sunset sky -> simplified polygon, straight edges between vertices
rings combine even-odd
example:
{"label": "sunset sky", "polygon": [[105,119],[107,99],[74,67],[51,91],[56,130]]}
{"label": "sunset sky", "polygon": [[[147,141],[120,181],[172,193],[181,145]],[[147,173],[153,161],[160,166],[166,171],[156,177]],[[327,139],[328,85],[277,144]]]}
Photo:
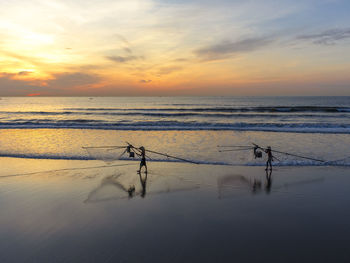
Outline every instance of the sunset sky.
{"label": "sunset sky", "polygon": [[215,1],[199,0],[59,0],[0,0],[0,96],[24,96],[31,95],[54,96],[171,95],[350,95],[350,1],[332,0],[219,0]]}

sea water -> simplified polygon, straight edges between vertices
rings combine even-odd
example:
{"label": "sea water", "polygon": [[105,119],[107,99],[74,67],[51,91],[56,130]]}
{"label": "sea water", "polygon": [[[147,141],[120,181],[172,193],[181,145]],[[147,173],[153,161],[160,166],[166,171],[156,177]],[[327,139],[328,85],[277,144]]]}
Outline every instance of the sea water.
{"label": "sea water", "polygon": [[[128,142],[136,146],[142,145],[151,150],[191,160],[200,163],[240,165],[264,165],[264,159],[254,159],[251,149],[239,151],[222,151],[231,149],[217,146],[241,145],[251,146],[255,143],[263,147],[271,146],[275,150],[326,161],[320,162],[283,154],[276,154],[275,165],[350,165],[350,97],[89,97],[53,97],[49,98],[39,97],[7,97],[0,100],[0,156],[51,159],[118,159],[121,152],[104,150],[89,152],[81,147],[88,146],[97,146],[124,145]],[[153,161],[175,161],[160,155],[149,155]]]}

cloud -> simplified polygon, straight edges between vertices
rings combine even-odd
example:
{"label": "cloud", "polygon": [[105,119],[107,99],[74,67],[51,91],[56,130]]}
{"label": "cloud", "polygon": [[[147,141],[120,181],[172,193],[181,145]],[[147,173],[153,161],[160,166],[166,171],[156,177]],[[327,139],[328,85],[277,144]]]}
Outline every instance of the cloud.
{"label": "cloud", "polygon": [[45,81],[38,79],[18,79],[18,77],[28,73],[18,72],[20,73],[0,73],[0,96],[10,96],[49,95],[80,95],[80,89],[89,89],[99,84],[101,80],[98,75],[82,73],[80,72],[70,73],[66,73],[54,74],[51,79]]}
{"label": "cloud", "polygon": [[123,36],[119,34],[115,34],[114,36],[121,42],[122,42],[122,50],[127,53],[130,54],[134,53],[133,52],[131,43]]}
{"label": "cloud", "polygon": [[127,47],[124,47],[123,50],[128,53],[131,54],[132,52],[131,48]]}
{"label": "cloud", "polygon": [[186,62],[191,61],[187,58],[176,58],[178,59],[174,59],[173,62]]}
{"label": "cloud", "polygon": [[9,57],[16,60],[31,64],[32,65],[41,66],[45,65],[44,63],[39,60],[39,59],[34,57],[28,56],[23,55],[12,52],[6,51],[1,51],[1,54],[5,56]]}
{"label": "cloud", "polygon": [[0,73],[0,96],[21,96],[26,95],[29,93],[37,93],[43,91],[45,88],[39,80],[25,80],[16,78],[22,73],[13,74],[11,73]]}
{"label": "cloud", "polygon": [[152,80],[146,80],[142,79],[141,81],[140,79],[140,83],[142,83],[146,84],[152,82]]}
{"label": "cloud", "polygon": [[67,89],[82,86],[95,84],[99,82],[100,80],[99,76],[96,75],[77,72],[73,73],[62,73],[54,75],[53,79],[47,81],[47,86],[50,88],[54,88]]}
{"label": "cloud", "polygon": [[194,53],[202,60],[214,60],[223,59],[233,56],[231,55],[242,53],[254,51],[265,46],[266,46],[272,42],[272,40],[268,38],[249,38],[234,42],[226,41],[221,43],[210,46],[205,47],[195,50]]}
{"label": "cloud", "polygon": [[115,35],[119,40],[125,44],[125,45],[130,46],[130,44],[128,40],[123,36],[119,34],[115,34]]}
{"label": "cloud", "polygon": [[343,29],[331,29],[324,31],[320,33],[312,34],[307,34],[298,36],[297,39],[304,40],[311,40],[314,44],[327,45],[333,45],[337,42],[345,39],[350,38],[350,28],[345,28]]}
{"label": "cloud", "polygon": [[176,71],[182,70],[184,68],[177,66],[170,66],[166,67],[161,67],[158,71],[158,75],[166,75],[172,73]]}
{"label": "cloud", "polygon": [[17,73],[19,76],[26,76],[32,73],[31,71],[21,71]]}
{"label": "cloud", "polygon": [[106,58],[114,62],[119,63],[126,63],[130,61],[139,60],[144,58],[141,56],[106,56]]}

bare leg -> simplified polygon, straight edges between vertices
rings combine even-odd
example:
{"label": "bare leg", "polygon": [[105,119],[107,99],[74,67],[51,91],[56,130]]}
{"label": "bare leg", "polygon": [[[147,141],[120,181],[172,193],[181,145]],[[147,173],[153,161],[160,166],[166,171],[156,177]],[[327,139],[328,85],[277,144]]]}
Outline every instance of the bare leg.
{"label": "bare leg", "polygon": [[141,173],[142,165],[142,163],[140,163],[140,166],[138,171],[136,172]]}

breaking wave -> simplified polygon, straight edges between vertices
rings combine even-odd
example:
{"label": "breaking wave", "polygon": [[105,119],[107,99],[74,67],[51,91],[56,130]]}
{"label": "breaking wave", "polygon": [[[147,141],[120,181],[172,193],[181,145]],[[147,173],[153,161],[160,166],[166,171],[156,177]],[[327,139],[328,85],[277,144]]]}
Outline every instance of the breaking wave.
{"label": "breaking wave", "polygon": [[350,112],[350,107],[340,107],[318,106],[275,106],[271,107],[261,106],[256,107],[203,107],[171,108],[128,108],[124,109],[118,108],[67,108],[64,110],[85,111],[168,111],[191,112]]}
{"label": "breaking wave", "polygon": [[15,115],[19,116],[23,115],[44,116],[56,116],[61,115],[63,116],[68,115],[80,116],[78,115],[87,116],[121,116],[125,116],[134,117],[132,116],[168,118],[185,117],[222,118],[280,118],[282,117],[287,118],[301,118],[299,117],[308,118],[349,118],[350,115],[345,112],[337,114],[324,114],[317,112],[310,113],[306,114],[302,114],[302,112],[296,112],[293,114],[288,113],[280,112],[280,114],[276,113],[270,113],[262,112],[260,113],[226,112],[176,112],[172,111],[168,112],[159,110],[159,112],[153,111],[155,112],[139,111],[136,110],[132,111],[122,111],[118,112],[114,111],[103,111],[99,112],[81,111],[30,111],[26,112],[22,111],[0,111],[0,114]]}
{"label": "breaking wave", "polygon": [[350,134],[350,97],[319,97],[269,98],[261,97],[251,98],[237,97],[193,98],[157,98],[151,98],[61,98],[58,102],[46,98],[28,99],[10,98],[8,102],[0,104],[0,129],[91,129],[114,130],[214,130],[250,131],[305,133],[337,133]]}
{"label": "breaking wave", "polygon": [[282,122],[271,123],[227,122],[212,122],[164,120],[165,121],[119,121],[115,122],[111,121],[88,119],[60,120],[46,119],[33,119],[29,120],[17,119],[9,122],[5,121],[0,121],[0,129],[30,129],[43,128],[66,129],[90,129],[113,130],[182,130],[221,130],[244,131],[258,131],[281,132],[312,133],[335,133],[350,134],[350,124],[316,123],[280,123]]}
{"label": "breaking wave", "polygon": [[[93,158],[88,155],[57,155],[43,154],[7,153],[0,153],[0,157],[20,158],[33,159],[39,159],[62,160],[97,160],[106,161],[102,158]],[[306,160],[294,160],[282,161],[280,162],[276,161],[273,165],[278,167],[297,166],[350,166],[350,157],[340,160],[331,161],[323,162],[312,161]],[[196,160],[190,160],[200,165],[216,165],[239,166],[265,166],[265,162],[250,162],[234,163],[214,161]],[[168,159],[169,158],[152,158],[151,162],[169,162],[186,163],[185,161]],[[120,161],[131,161],[140,162],[137,158],[133,159],[127,158],[121,158]],[[118,160],[109,160],[109,162],[116,161]]]}

